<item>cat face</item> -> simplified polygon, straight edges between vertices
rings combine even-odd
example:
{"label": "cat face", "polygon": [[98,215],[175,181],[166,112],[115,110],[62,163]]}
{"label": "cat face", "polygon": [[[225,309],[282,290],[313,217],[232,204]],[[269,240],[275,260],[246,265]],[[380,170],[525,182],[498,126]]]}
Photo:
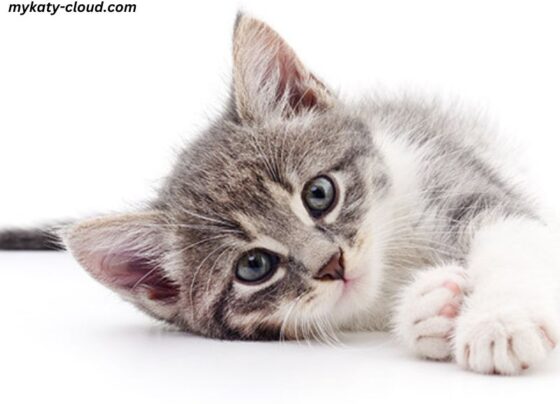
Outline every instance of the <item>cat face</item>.
{"label": "cat face", "polygon": [[299,61],[290,47],[269,27],[251,17],[239,16],[236,25],[234,39],[234,83],[230,106],[224,114],[180,155],[175,167],[160,191],[158,199],[144,212],[89,220],[68,229],[65,238],[68,248],[94,277],[146,312],[192,332],[212,337],[231,339],[267,339],[312,337],[331,328],[349,323],[374,300],[381,286],[382,243],[373,236],[372,230],[383,221],[383,205],[391,184],[384,163],[374,145],[371,130],[354,115],[316,78]]}

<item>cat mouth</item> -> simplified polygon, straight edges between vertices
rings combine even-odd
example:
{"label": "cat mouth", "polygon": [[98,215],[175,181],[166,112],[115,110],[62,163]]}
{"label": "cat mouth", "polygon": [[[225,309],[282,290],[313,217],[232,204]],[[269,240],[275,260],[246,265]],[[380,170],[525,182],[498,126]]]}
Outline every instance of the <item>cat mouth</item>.
{"label": "cat mouth", "polygon": [[355,288],[361,277],[357,276],[359,277],[345,278],[345,280],[344,278],[341,298],[343,298],[352,292]]}
{"label": "cat mouth", "polygon": [[339,297],[338,301],[345,299],[357,291],[355,289],[359,289],[359,285],[363,282],[364,274],[362,271],[356,271],[355,269],[347,267],[347,262],[344,261],[343,251],[341,248],[341,261],[345,267],[345,271],[344,276],[340,279],[342,284],[340,297]]}

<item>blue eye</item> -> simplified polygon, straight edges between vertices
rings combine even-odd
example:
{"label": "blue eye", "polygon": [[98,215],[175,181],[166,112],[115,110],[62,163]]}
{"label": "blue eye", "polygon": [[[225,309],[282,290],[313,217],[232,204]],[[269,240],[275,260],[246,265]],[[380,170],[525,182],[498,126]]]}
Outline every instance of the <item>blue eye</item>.
{"label": "blue eye", "polygon": [[275,255],[267,251],[260,249],[256,249],[244,253],[237,262],[235,272],[236,277],[243,282],[250,283],[259,283],[270,278],[276,270],[280,259]]}
{"label": "blue eye", "polygon": [[332,180],[326,176],[320,176],[313,179],[306,184],[302,193],[302,199],[311,216],[317,219],[328,213],[335,206],[336,198],[337,200],[336,188]]}

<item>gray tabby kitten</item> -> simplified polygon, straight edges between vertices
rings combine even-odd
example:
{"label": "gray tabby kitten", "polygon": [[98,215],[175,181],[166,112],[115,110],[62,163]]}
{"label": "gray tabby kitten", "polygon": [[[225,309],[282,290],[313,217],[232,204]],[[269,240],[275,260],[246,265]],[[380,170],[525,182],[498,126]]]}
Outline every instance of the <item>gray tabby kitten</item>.
{"label": "gray tabby kitten", "polygon": [[[221,116],[181,155],[158,195],[143,211],[88,220],[68,227],[63,231],[64,244],[93,277],[148,314],[190,332],[214,338],[257,340],[316,338],[330,341],[338,330],[392,330],[409,350],[426,359],[455,359],[459,365],[477,372],[514,374],[545,359],[560,338],[560,266],[555,235],[543,221],[526,194],[510,181],[492,151],[491,134],[482,122],[433,101],[405,98],[373,98],[356,105],[345,104],[301,64],[293,51],[267,24],[240,14],[235,25],[233,49],[234,68],[231,101]],[[49,248],[46,238],[16,231],[0,235],[0,248]]]}

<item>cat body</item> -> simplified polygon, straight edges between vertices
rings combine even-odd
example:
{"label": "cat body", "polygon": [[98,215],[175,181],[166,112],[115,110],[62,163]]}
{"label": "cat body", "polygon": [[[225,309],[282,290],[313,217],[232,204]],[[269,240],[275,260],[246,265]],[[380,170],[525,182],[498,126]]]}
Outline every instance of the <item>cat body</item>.
{"label": "cat body", "polygon": [[[234,32],[234,72],[231,99],[223,114],[183,151],[156,198],[141,211],[86,220],[62,229],[64,244],[93,277],[147,313],[187,331],[214,338],[259,340],[312,338],[333,341],[338,330],[391,330],[414,354],[431,359],[455,359],[461,366],[478,372],[514,374],[541,361],[560,339],[560,266],[555,235],[522,187],[516,185],[494,150],[492,129],[476,116],[436,100],[404,96],[368,98],[353,105],[342,101],[304,67],[291,48],[270,28],[254,18],[239,15]],[[0,237],[0,247],[7,248],[18,235],[13,232]]]}

